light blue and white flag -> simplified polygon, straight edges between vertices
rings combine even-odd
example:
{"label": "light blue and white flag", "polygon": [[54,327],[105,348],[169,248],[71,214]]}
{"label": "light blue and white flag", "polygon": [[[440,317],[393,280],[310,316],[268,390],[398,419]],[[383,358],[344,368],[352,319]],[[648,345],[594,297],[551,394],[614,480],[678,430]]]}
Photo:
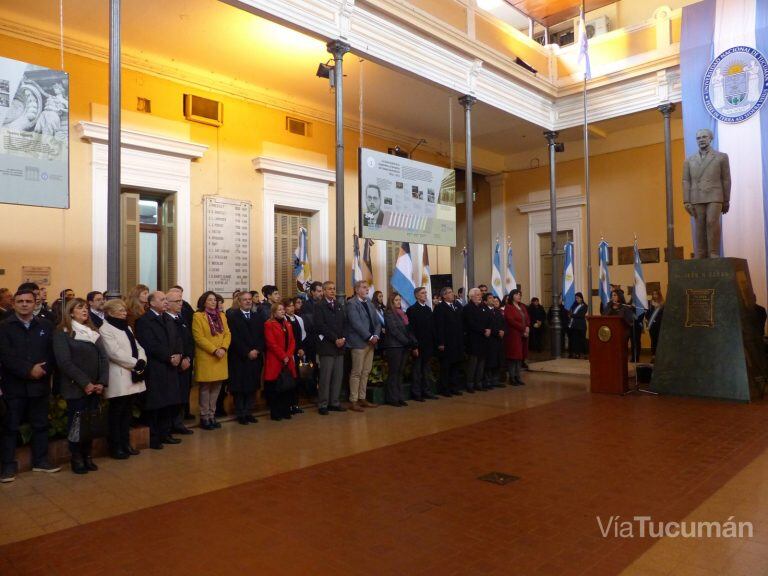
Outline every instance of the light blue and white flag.
{"label": "light blue and white flag", "polygon": [[427,245],[422,245],[422,261],[421,280],[420,285],[426,289],[428,300],[428,305],[432,308],[432,294],[431,275],[429,261],[428,249]]}
{"label": "light blue and white flag", "polygon": [[680,59],[684,140],[686,157],[699,153],[695,137],[699,129],[710,129],[714,135],[713,147],[729,155],[732,191],[729,213],[723,217],[722,250],[724,255],[747,259],[755,293],[760,304],[766,305],[768,290],[766,279],[768,248],[768,119],[768,107],[764,106],[768,89],[768,0],[704,0],[683,7]]}
{"label": "light blue and white flag", "polygon": [[503,297],[503,289],[501,271],[501,245],[499,239],[497,238],[493,255],[492,260],[491,290],[493,295],[500,299]]}
{"label": "light blue and white flag", "polygon": [[634,246],[634,286],[632,298],[632,302],[634,309],[635,318],[638,318],[647,312],[648,300],[646,286],[641,265],[641,261],[637,243],[635,239]]}
{"label": "light blue and white flag", "polygon": [[308,259],[307,236],[307,228],[300,227],[298,233],[298,244],[294,254],[294,276],[297,288],[300,294],[306,292],[312,281],[310,267]]}
{"label": "light blue and white flag", "polygon": [[360,261],[359,238],[357,234],[353,234],[353,257],[351,274],[352,276],[352,286],[354,287],[355,283],[363,279],[362,270],[360,265]]}
{"label": "light blue and white flag", "polygon": [[390,281],[391,287],[401,295],[403,309],[415,303],[415,298],[413,293],[415,286],[413,279],[413,263],[411,257],[410,247],[409,243],[405,242],[401,245],[393,273]]}
{"label": "light blue and white flag", "polygon": [[463,265],[462,286],[464,290],[463,298],[462,299],[462,303],[465,304],[468,302],[468,292],[470,288],[468,285],[468,252],[466,247],[462,248],[463,261]]}
{"label": "light blue and white flag", "polygon": [[584,78],[591,79],[591,69],[588,48],[588,38],[583,4],[580,10],[578,29],[578,39],[579,49],[577,61]]}
{"label": "light blue and white flag", "polygon": [[607,242],[603,240],[599,244],[599,295],[602,306],[609,304],[611,288],[608,268],[608,250],[609,246]]}
{"label": "light blue and white flag", "polygon": [[517,284],[515,276],[515,270],[513,256],[513,252],[511,243],[508,243],[506,260],[505,283],[505,294],[507,295],[511,293],[511,291],[517,288]]}
{"label": "light blue and white flag", "polygon": [[570,310],[575,301],[574,261],[574,247],[573,242],[569,241],[565,243],[564,251],[565,255],[563,275],[563,287],[562,291],[563,295],[563,304],[567,310]]}

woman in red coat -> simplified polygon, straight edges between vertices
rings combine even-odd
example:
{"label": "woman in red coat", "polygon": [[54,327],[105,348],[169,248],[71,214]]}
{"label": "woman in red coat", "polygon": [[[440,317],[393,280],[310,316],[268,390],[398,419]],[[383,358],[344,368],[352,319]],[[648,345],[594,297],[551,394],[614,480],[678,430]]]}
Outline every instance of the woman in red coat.
{"label": "woman in red coat", "polygon": [[515,288],[510,294],[509,301],[504,309],[504,315],[508,329],[505,335],[505,351],[508,362],[509,378],[512,385],[525,385],[520,376],[521,364],[528,356],[528,340],[530,332],[530,318],[527,308],[521,301],[521,292]]}
{"label": "woman in red coat", "polygon": [[[264,323],[264,336],[266,344],[265,365],[264,373],[265,389],[271,413],[271,420],[291,419],[291,413],[290,407],[297,374],[294,360],[295,346],[295,341],[291,324],[285,319],[285,312],[283,304],[279,303],[271,305],[271,318]],[[289,375],[293,385],[286,386],[286,378],[283,374],[284,370]]]}

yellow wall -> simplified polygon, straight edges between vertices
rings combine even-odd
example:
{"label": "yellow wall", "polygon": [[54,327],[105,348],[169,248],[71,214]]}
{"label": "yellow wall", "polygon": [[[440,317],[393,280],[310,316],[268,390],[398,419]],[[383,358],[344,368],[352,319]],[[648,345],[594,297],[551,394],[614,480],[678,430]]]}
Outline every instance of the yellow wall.
{"label": "yellow wall", "polygon": [[[158,119],[163,119],[169,127],[161,134],[176,137],[187,130],[189,140],[209,147],[203,158],[191,164],[191,286],[186,287],[190,298],[204,290],[203,233],[202,197],[218,193],[224,197],[251,201],[251,287],[260,288],[265,281],[263,277],[262,239],[263,203],[258,176],[250,161],[261,155],[333,169],[334,163],[335,132],[332,124],[313,120],[312,137],[296,136],[285,130],[285,112],[198,89],[130,70],[123,70],[122,89],[123,108],[134,107],[138,96],[151,99],[152,115],[124,114],[123,127],[157,133]],[[71,206],[69,210],[3,205],[0,214],[0,227],[6,240],[0,263],[6,274],[0,277],[0,286],[14,287],[19,285],[22,265],[52,266],[53,290],[66,286],[82,295],[91,289],[91,180],[90,171],[91,145],[77,138],[74,127],[79,121],[102,120],[91,112],[92,104],[106,105],[108,101],[108,69],[105,63],[66,53],[65,68],[70,74],[70,190]],[[351,232],[358,223],[357,152],[358,132],[346,131],[345,219],[347,258],[345,270],[351,267]],[[224,105],[224,125],[220,128],[184,121],[182,111],[182,95],[186,92],[222,101]],[[0,35],[0,55],[52,68],[59,65],[58,51]],[[330,237],[329,242],[329,277],[335,276],[335,193],[332,186],[329,190]],[[449,272],[446,248],[432,253],[432,271]],[[385,151],[389,142],[367,135],[364,146]],[[418,160],[442,165],[445,160],[420,150]],[[30,236],[30,227],[37,232]]]}
{"label": "yellow wall", "polygon": [[[658,281],[662,283],[662,290],[666,290],[667,276],[663,253],[666,242],[665,181],[663,143],[646,146],[592,157],[590,161],[590,180],[593,264],[593,288],[597,288],[597,244],[602,234],[614,249],[614,265],[609,268],[611,282],[625,286],[633,284],[633,267],[629,265],[618,265],[618,246],[632,246],[634,233],[638,235],[639,248],[661,248],[661,263],[643,265],[646,282]],[[549,189],[549,166],[512,172],[506,180],[505,199],[508,232],[512,237],[513,247],[526,247],[515,251],[517,279],[526,297],[537,296],[528,293],[530,288],[528,245],[529,216],[519,212],[518,206],[544,197],[543,193]],[[682,202],[681,169],[684,158],[683,140],[674,140],[673,147],[675,240],[678,246],[684,246],[685,254],[689,255],[692,249],[690,220],[684,210]],[[583,159],[557,164],[558,197],[583,194]],[[584,266],[583,272],[577,275],[577,288],[586,292],[586,251],[581,260]],[[582,239],[586,242],[586,225],[582,229]]]}

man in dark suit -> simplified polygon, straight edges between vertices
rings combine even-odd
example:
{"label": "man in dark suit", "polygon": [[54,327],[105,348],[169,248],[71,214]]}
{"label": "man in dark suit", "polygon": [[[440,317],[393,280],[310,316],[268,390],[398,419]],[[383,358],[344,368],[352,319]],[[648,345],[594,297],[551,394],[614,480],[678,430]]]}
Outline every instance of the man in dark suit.
{"label": "man in dark suit", "polygon": [[191,324],[187,323],[183,315],[183,294],[181,290],[173,288],[166,293],[167,305],[167,314],[173,321],[182,343],[182,359],[178,367],[179,397],[180,403],[173,417],[172,426],[172,432],[184,435],[189,435],[194,433],[184,425],[184,418],[187,407],[192,386],[192,381],[195,347]]}
{"label": "man in dark suit", "polygon": [[243,291],[238,295],[239,305],[238,309],[231,308],[227,313],[227,319],[232,337],[228,355],[229,381],[229,391],[233,393],[237,419],[240,424],[245,425],[258,421],[251,413],[254,394],[259,388],[265,348],[264,333],[264,326],[252,311],[253,298],[249,291]]}
{"label": "man in dark suit", "polygon": [[148,300],[149,310],[136,321],[136,338],[145,350],[148,358],[145,379],[147,389],[144,406],[148,417],[150,432],[150,448],[159,450],[166,444],[179,444],[181,440],[171,435],[173,419],[180,402],[178,370],[183,360],[183,343],[173,319],[167,314],[167,298],[163,292],[157,291],[150,294]]}
{"label": "man in dark suit", "polygon": [[[315,281],[310,284],[307,294],[307,299],[296,314],[302,318],[307,335],[304,341],[303,346],[306,361],[311,362],[317,367],[317,355],[316,351],[317,337],[315,325],[315,306],[322,302],[323,296],[322,282]],[[308,396],[315,396],[317,392],[319,371],[316,367],[310,380],[305,381]]]}
{"label": "man in dark suit", "polygon": [[103,293],[98,291],[92,291],[87,294],[86,299],[89,310],[89,316],[92,322],[97,328],[101,327],[104,321],[104,317],[103,308],[105,301]]}
{"label": "man in dark suit", "polygon": [[318,406],[320,415],[326,415],[331,411],[347,411],[341,405],[339,400],[344,369],[345,337],[345,312],[336,301],[336,288],[334,282],[326,281],[323,285],[323,300],[314,305],[314,319],[317,338],[316,347],[320,365],[320,378],[318,396]]}
{"label": "man in dark suit", "polygon": [[435,340],[437,347],[440,364],[440,374],[439,391],[441,395],[448,397],[454,395],[462,395],[459,379],[459,368],[463,360],[464,350],[464,341],[463,318],[461,307],[456,303],[454,291],[449,287],[445,287],[440,290],[441,302],[434,311]]}
{"label": "man in dark suit", "polygon": [[482,304],[482,293],[479,288],[473,288],[468,291],[468,303],[463,309],[464,324],[467,336],[467,352],[468,356],[466,389],[469,393],[473,393],[477,390],[488,390],[483,385],[484,368],[488,345],[491,334],[491,324],[490,311]]}
{"label": "man in dark suit", "polygon": [[36,299],[33,289],[18,290],[14,297],[14,313],[0,324],[0,372],[2,379],[3,399],[8,410],[3,423],[1,452],[0,483],[14,482],[18,467],[15,457],[17,437],[23,419],[27,416],[32,432],[31,446],[33,471],[50,473],[59,471],[60,467],[54,466],[48,462],[48,410],[50,391],[50,377],[55,367],[52,343],[53,326],[47,320],[33,316]]}
{"label": "man in dark suit", "polygon": [[439,399],[432,393],[431,384],[431,369],[430,364],[435,348],[435,329],[432,309],[428,301],[429,295],[424,287],[418,287],[413,291],[417,302],[409,307],[406,312],[412,332],[419,345],[413,350],[412,377],[412,399],[421,402],[425,399]]}
{"label": "man in dark suit", "polygon": [[[194,309],[189,303],[189,302],[183,299],[183,287],[176,285],[171,289],[180,291],[182,299],[182,306],[180,315],[185,325],[191,329]],[[190,409],[188,394],[185,401],[183,419],[186,421],[192,421],[196,418],[191,414]],[[190,368],[190,378],[192,371]]]}

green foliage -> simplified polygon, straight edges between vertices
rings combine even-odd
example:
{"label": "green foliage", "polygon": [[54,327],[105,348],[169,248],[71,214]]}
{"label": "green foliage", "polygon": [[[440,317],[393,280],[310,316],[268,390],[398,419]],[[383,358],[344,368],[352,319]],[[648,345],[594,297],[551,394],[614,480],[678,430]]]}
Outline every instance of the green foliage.
{"label": "green foliage", "polygon": [[368,384],[374,386],[382,386],[388,377],[388,367],[385,358],[381,355],[376,354],[374,357],[371,371],[369,377]]}

